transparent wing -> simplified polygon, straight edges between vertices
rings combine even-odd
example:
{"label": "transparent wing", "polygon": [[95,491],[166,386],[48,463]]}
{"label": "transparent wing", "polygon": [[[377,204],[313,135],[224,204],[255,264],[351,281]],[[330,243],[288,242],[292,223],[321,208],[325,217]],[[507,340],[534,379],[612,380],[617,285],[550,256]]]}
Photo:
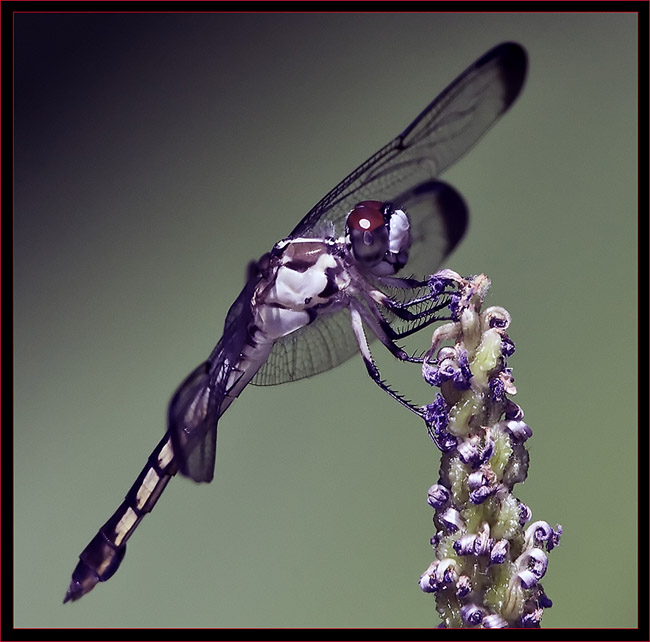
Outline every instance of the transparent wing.
{"label": "transparent wing", "polygon": [[474,63],[453,82],[398,136],[363,163],[319,201],[292,231],[291,237],[308,236],[326,222],[333,225],[337,236],[343,234],[346,215],[358,201],[369,199],[390,202],[399,207],[404,205],[395,199],[398,194],[407,192],[420,184],[437,176],[472,147],[478,140],[509,107],[520,93],[526,75],[527,57],[524,49],[516,43],[504,43],[492,49]]}
{"label": "transparent wing", "polygon": [[168,412],[168,430],[171,437],[174,456],[179,472],[197,482],[210,482],[213,477],[216,452],[217,427],[222,411],[222,404],[230,374],[237,363],[247,338],[248,325],[252,317],[251,300],[257,281],[251,274],[244,288],[230,309],[226,317],[223,336],[208,359],[194,370],[179,387],[170,401]]}
{"label": "transparent wing", "polygon": [[297,380],[314,375],[332,368],[358,353],[357,343],[350,322],[350,312],[345,308],[332,313],[320,315],[309,325],[277,341],[265,363],[250,382],[256,385],[273,385]]}

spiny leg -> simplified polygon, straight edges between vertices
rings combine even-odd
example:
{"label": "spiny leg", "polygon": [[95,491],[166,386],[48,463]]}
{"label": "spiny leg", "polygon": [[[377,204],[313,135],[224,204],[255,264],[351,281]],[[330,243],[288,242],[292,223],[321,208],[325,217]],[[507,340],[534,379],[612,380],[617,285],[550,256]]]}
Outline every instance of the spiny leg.
{"label": "spiny leg", "polygon": [[[350,307],[351,323],[366,369],[369,375],[377,385],[394,399],[417,415],[422,418],[422,411],[398,393],[391,389],[383,380],[371,354],[365,333],[363,329],[362,316],[359,309],[355,304]],[[408,360],[409,355],[392,343],[391,352],[400,359],[401,357],[393,351],[393,347],[398,350],[408,358],[403,360]],[[381,341],[381,336],[378,335]]]}

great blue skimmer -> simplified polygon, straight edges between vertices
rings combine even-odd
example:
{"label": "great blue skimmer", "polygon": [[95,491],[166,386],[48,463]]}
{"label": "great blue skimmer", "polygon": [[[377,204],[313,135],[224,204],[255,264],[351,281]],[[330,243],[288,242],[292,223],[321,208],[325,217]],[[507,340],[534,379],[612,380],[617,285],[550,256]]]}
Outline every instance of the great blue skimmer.
{"label": "great blue skimmer", "polygon": [[269,385],[300,379],[333,368],[359,351],[371,377],[386,392],[415,412],[421,412],[382,381],[370,351],[364,326],[400,360],[414,360],[395,342],[436,320],[443,305],[435,293],[425,291],[427,282],[397,275],[399,271],[422,275],[431,274],[462,238],[467,224],[467,209],[456,190],[434,178],[466,152],[511,105],[522,89],[528,64],[525,49],[514,43],[504,43],[487,52],[446,88],[404,131],[357,168],[323,197],[285,238],[249,267],[247,282],[226,316],[223,335],[206,361],[197,367],[178,388],[169,403],[167,431],[121,504],[81,554],[64,601],[76,600],[113,575],[125,555],[126,543],[144,516],[151,511],[172,476],[177,472],[198,482],[210,482],[213,476],[218,420],[247,384]]}

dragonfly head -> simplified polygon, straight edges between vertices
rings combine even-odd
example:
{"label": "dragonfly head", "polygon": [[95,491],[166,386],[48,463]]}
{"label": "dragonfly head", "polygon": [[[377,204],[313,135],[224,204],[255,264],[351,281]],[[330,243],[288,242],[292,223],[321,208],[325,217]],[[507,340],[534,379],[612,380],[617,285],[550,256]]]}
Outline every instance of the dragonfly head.
{"label": "dragonfly head", "polygon": [[348,215],[346,223],[346,241],[357,263],[363,268],[379,276],[393,275],[406,264],[411,243],[409,219],[403,210],[395,210],[390,204],[377,201],[362,201],[356,205]]}

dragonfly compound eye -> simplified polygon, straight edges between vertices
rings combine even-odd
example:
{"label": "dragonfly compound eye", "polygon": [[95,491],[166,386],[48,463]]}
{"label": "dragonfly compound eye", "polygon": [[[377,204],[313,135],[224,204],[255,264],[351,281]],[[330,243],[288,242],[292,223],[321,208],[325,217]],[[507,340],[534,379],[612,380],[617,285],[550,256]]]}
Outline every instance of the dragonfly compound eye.
{"label": "dragonfly compound eye", "polygon": [[385,204],[378,201],[363,201],[356,205],[347,218],[347,227],[348,235],[354,257],[366,267],[371,267],[379,263],[383,258],[388,250],[389,244],[389,233],[384,214]]}

